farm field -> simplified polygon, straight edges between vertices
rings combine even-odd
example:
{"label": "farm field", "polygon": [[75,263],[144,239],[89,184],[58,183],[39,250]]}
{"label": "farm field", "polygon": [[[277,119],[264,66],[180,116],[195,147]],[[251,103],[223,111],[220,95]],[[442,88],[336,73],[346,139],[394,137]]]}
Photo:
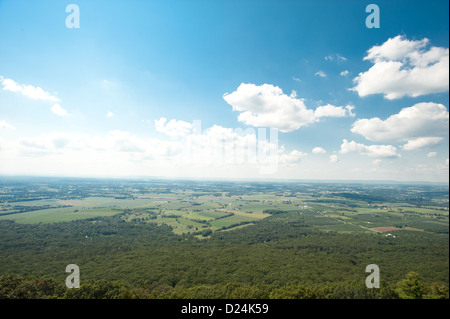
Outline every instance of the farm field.
{"label": "farm field", "polygon": [[[294,212],[307,215],[311,226],[321,229],[349,232],[371,232],[387,227],[397,231],[417,230],[431,232],[448,233],[449,216],[448,211],[448,201],[445,197],[432,199],[429,204],[415,204],[411,202],[385,202],[384,197],[377,201],[372,199],[374,190],[370,190],[369,195],[355,195],[354,189],[345,192],[335,185],[314,185],[316,190],[313,194],[308,187],[289,184],[288,190],[284,185],[262,191],[259,185],[236,184],[247,191],[235,194],[226,190],[235,184],[228,182],[224,188],[214,183],[203,185],[170,184],[159,181],[155,183],[123,183],[110,186],[64,185],[45,185],[31,186],[25,194],[10,186],[0,187],[0,220],[10,220],[24,224],[65,222],[121,214],[125,221],[139,220],[144,222],[169,225],[176,234],[199,233],[206,230],[217,231],[228,230],[266,218],[279,211]],[[329,187],[338,189],[330,191]],[[418,196],[412,191],[413,196]]]}

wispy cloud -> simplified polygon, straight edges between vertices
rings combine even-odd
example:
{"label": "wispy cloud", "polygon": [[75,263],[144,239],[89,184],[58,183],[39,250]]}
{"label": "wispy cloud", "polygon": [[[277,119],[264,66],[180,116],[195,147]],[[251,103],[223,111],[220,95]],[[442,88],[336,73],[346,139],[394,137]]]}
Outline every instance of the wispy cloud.
{"label": "wispy cloud", "polygon": [[68,112],[57,103],[51,107],[51,111],[55,114],[59,116],[68,116],[69,114]]}
{"label": "wispy cloud", "polygon": [[4,120],[3,120],[1,121],[0,122],[0,129],[6,129],[15,130],[16,128],[12,125],[8,123]]}
{"label": "wispy cloud", "polygon": [[3,90],[19,93],[29,98],[39,100],[49,101],[56,102],[60,102],[61,99],[43,90],[42,88],[30,85],[26,85],[20,84],[11,79],[4,78],[0,75],[0,81],[3,86]]}
{"label": "wispy cloud", "polygon": [[339,54],[332,54],[334,55],[329,55],[324,58],[326,61],[330,61],[343,62],[347,61],[347,58],[343,56],[342,56]]}
{"label": "wispy cloud", "polygon": [[382,163],[383,161],[380,159],[376,159],[372,161],[372,165],[376,167],[379,167]]}
{"label": "wispy cloud", "polygon": [[321,78],[326,78],[327,76],[325,72],[320,70],[316,72],[315,75],[316,76],[323,77]]}
{"label": "wispy cloud", "polygon": [[155,120],[154,122],[156,130],[169,136],[185,136],[191,133],[193,126],[191,123],[180,120],[173,119],[168,122],[166,118],[163,117],[158,120]]}
{"label": "wispy cloud", "polygon": [[410,140],[403,146],[403,150],[415,150],[427,148],[441,143],[444,139],[443,137],[421,137],[414,139]]}
{"label": "wispy cloud", "polygon": [[368,146],[361,143],[357,143],[354,141],[348,142],[345,138],[341,146],[340,153],[342,154],[353,153],[357,153],[371,157],[382,158],[388,158],[401,157],[397,152],[397,148],[392,145],[370,145]]}
{"label": "wispy cloud", "polygon": [[3,86],[3,90],[21,94],[31,99],[51,102],[55,102],[50,109],[53,113],[59,116],[68,116],[69,114],[67,110],[63,108],[60,104],[62,101],[60,98],[45,91],[40,87],[37,86],[20,84],[13,80],[0,76],[0,82]]}
{"label": "wispy cloud", "polygon": [[334,154],[330,156],[329,159],[330,163],[338,163],[340,161],[337,155]]}

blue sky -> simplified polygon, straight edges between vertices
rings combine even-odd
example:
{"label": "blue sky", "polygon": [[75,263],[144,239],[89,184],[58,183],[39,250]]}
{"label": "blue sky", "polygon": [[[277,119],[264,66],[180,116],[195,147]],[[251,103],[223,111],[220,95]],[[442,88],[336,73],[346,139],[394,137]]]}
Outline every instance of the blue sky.
{"label": "blue sky", "polygon": [[[141,176],[273,178],[432,181],[448,181],[448,46],[448,1],[252,1],[18,1],[0,0],[0,174],[62,175],[67,176]],[[208,148],[220,139],[224,153],[242,146],[244,152],[256,142],[273,151],[270,173],[262,173],[260,158],[255,162],[208,158]],[[366,8],[372,2],[380,8],[380,28],[366,28]],[[68,28],[66,6],[72,3],[79,7],[80,28]],[[278,130],[278,141],[269,141],[269,128]],[[202,121],[200,137],[193,132],[194,121]],[[267,140],[262,140],[258,128],[266,128]],[[201,157],[186,158],[186,153],[201,153]]]}

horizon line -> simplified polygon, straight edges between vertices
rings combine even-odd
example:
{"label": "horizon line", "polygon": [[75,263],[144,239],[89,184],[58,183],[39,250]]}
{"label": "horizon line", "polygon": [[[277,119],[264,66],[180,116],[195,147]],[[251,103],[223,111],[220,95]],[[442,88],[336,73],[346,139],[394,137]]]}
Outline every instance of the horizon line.
{"label": "horizon line", "polygon": [[414,185],[423,184],[437,184],[450,186],[448,181],[413,181],[391,180],[381,180],[331,179],[310,179],[288,178],[244,178],[246,177],[239,178],[235,177],[231,178],[223,177],[196,177],[192,176],[188,177],[154,176],[73,176],[51,175],[38,175],[16,174],[12,175],[0,174],[0,179],[5,178],[28,178],[37,179],[41,178],[45,179],[54,178],[58,179],[101,180],[143,181],[148,181],[149,179],[156,180],[188,181],[216,181],[218,182],[223,181],[230,182],[234,181],[239,182],[259,182],[268,183],[272,182],[293,183],[297,182],[310,183],[345,183],[354,184],[358,183],[375,184],[410,184]]}

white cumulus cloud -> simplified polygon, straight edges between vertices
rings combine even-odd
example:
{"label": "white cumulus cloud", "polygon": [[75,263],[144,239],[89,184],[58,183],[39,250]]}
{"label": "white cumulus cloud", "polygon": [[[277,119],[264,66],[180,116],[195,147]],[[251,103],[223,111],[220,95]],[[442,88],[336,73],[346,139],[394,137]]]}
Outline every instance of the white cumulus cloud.
{"label": "white cumulus cloud", "polygon": [[449,91],[449,49],[440,47],[429,47],[429,39],[417,40],[409,40],[402,36],[397,36],[388,40],[380,46],[374,46],[368,50],[367,55],[363,60],[369,60],[374,64],[368,71],[360,73],[354,80],[356,86],[350,90],[357,92],[361,97],[373,94],[383,94],[386,99],[395,99],[407,96],[414,97],[429,94]]}
{"label": "white cumulus cloud", "polygon": [[303,99],[298,98],[295,91],[290,95],[284,94],[280,87],[269,84],[258,85],[242,83],[237,90],[231,93],[226,93],[223,97],[226,102],[232,106],[233,110],[240,112],[237,120],[253,127],[269,127],[278,129],[282,132],[290,132],[298,129],[303,126],[316,122],[323,117],[334,117],[353,116],[352,110],[354,107],[350,105],[344,107],[331,105],[319,106],[315,111],[307,108]]}
{"label": "white cumulus cloud", "polygon": [[320,147],[314,147],[312,151],[312,153],[317,154],[325,154],[326,152],[326,150],[324,148]]}
{"label": "white cumulus cloud", "polygon": [[444,105],[430,102],[428,103],[419,103],[409,107],[404,108],[397,114],[392,115],[384,121],[378,117],[367,119],[360,119],[353,123],[351,131],[361,135],[371,141],[393,141],[397,142],[408,141],[412,141],[418,138],[427,138],[427,141],[435,141],[440,137],[448,135],[449,125],[449,113]]}
{"label": "white cumulus cloud", "polygon": [[229,94],[224,94],[225,101],[232,106],[233,110],[240,112],[238,120],[248,125],[259,127],[270,127],[277,128],[283,132],[287,132],[296,130],[315,121],[314,111],[306,108],[303,99],[296,98],[295,94],[290,96],[283,93],[282,88],[268,84],[264,84],[259,86],[254,84],[246,84],[242,83],[237,90]]}
{"label": "white cumulus cloud", "polygon": [[314,114],[316,118],[325,117],[338,117],[355,116],[355,115],[352,111],[355,107],[351,105],[344,106],[346,107],[339,106],[335,106],[328,104],[326,105],[317,107],[315,111],[314,110]]}

